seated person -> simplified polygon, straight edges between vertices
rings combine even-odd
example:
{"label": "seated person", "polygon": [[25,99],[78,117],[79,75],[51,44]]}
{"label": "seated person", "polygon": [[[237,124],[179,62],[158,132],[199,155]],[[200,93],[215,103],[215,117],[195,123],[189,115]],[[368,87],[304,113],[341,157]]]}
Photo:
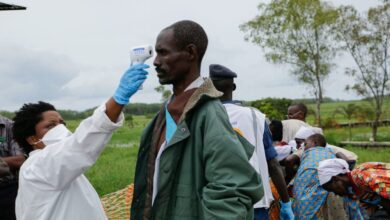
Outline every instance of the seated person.
{"label": "seated person", "polygon": [[362,202],[377,206],[382,206],[390,215],[390,163],[372,162],[363,163],[355,168],[354,170],[350,171],[348,164],[344,160],[338,159],[330,159],[319,162],[318,173],[320,183],[325,190],[332,192],[341,196],[347,196],[359,199]]}

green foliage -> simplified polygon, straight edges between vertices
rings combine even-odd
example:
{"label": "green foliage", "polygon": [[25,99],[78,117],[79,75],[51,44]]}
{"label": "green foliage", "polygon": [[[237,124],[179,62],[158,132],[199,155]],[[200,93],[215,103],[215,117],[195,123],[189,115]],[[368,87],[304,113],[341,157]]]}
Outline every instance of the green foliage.
{"label": "green foliage", "polygon": [[352,85],[348,85],[345,89],[354,91],[359,95],[366,97],[370,97],[372,101],[372,105],[375,117],[372,129],[372,135],[374,140],[376,139],[377,123],[381,116],[383,108],[383,101],[385,96],[390,90],[389,78],[390,54],[390,3],[383,3],[385,4],[370,9],[363,17],[358,13],[356,9],[351,6],[344,6],[339,8],[339,18],[337,21],[337,28],[335,28],[338,40],[344,43],[344,47],[352,57],[356,64],[356,68],[346,68],[345,73],[353,77],[355,81]]}
{"label": "green foliage", "polygon": [[157,113],[160,109],[161,108],[161,104],[157,103],[148,104],[144,103],[132,103],[129,105],[125,106],[125,107],[123,111],[126,114],[138,115],[153,114]]}
{"label": "green foliage", "polygon": [[348,140],[351,140],[352,136],[351,121],[353,117],[358,117],[364,115],[365,115],[362,107],[352,103],[349,104],[345,106],[341,106],[335,109],[334,114],[341,114],[346,118],[347,118],[349,125],[349,133]]}
{"label": "green foliage", "polygon": [[171,95],[172,94],[170,90],[166,89],[164,85],[160,85],[161,86],[157,86],[155,89],[155,91],[156,91],[162,94],[161,102],[165,102]]}
{"label": "green foliage", "polygon": [[258,109],[265,114],[269,119],[274,120],[272,119],[282,120],[286,118],[285,115],[287,115],[287,110],[290,105],[291,105],[292,101],[291,99],[281,98],[283,99],[273,98],[265,98],[267,99],[258,100],[251,102],[251,106],[256,108]]}
{"label": "green foliage", "polygon": [[364,149],[366,148],[348,146],[346,149],[351,151],[357,154],[358,156],[358,164],[364,163],[367,162],[384,162],[389,163],[390,161],[390,148],[372,148]]}
{"label": "green foliage", "polygon": [[344,116],[348,121],[351,121],[353,117],[356,117],[363,114],[362,107],[357,105],[353,103],[350,103],[345,106],[339,106],[339,107],[335,109],[334,114],[340,114]]}
{"label": "green foliage", "polygon": [[72,110],[58,110],[59,114],[60,113],[64,120],[69,121],[67,120],[72,120],[83,119],[91,115],[93,113],[91,112],[85,111],[81,112]]}
{"label": "green foliage", "polygon": [[0,115],[9,119],[12,119],[15,115],[15,113],[7,111],[0,111]]}
{"label": "green foliage", "polygon": [[316,113],[317,123],[315,124],[320,124],[320,106],[323,96],[323,82],[328,76],[335,63],[332,62],[340,48],[338,43],[334,41],[333,29],[338,16],[337,11],[329,5],[319,0],[272,0],[269,4],[260,3],[259,8],[259,16],[248,22],[240,26],[241,30],[247,33],[246,39],[256,44],[265,49],[265,55],[268,61],[278,64],[289,64],[291,67],[291,73],[301,82],[308,86],[315,97],[317,101]]}

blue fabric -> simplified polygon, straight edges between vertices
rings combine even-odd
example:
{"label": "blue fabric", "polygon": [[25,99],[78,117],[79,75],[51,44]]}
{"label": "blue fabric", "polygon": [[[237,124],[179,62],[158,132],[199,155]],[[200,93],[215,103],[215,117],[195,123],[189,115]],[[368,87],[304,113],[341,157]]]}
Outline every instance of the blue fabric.
{"label": "blue fabric", "polygon": [[268,220],[269,218],[269,209],[267,208],[255,208],[254,211],[254,220]]}
{"label": "blue fabric", "polygon": [[319,219],[320,215],[320,210],[323,204],[327,197],[328,192],[324,190],[321,186],[319,182],[317,168],[319,162],[326,159],[330,159],[335,158],[335,155],[330,149],[322,147],[314,147],[304,151],[301,161],[301,163],[298,169],[297,175],[294,181],[294,200],[293,209],[297,219]]}
{"label": "blue fabric", "polygon": [[344,203],[344,207],[349,217],[349,220],[368,220],[369,218],[367,211],[363,208],[361,207],[360,202],[356,200],[349,197],[343,197]]}
{"label": "blue fabric", "polygon": [[273,145],[271,133],[269,127],[267,123],[265,121],[264,126],[263,142],[264,146],[266,159],[268,161],[274,158],[276,158],[277,154],[277,153]]}
{"label": "blue fabric", "polygon": [[177,126],[174,120],[170,114],[166,106],[165,110],[166,116],[166,134],[165,132],[166,143],[168,144],[171,139],[176,131],[177,130]]}

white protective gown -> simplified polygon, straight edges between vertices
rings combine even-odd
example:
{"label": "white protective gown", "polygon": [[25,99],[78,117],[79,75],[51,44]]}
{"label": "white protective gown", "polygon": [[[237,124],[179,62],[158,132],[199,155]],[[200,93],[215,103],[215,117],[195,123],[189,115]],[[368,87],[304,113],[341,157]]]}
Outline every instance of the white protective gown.
{"label": "white protective gown", "polygon": [[16,216],[18,220],[96,220],[107,219],[98,195],[93,187],[83,174],[86,170],[94,164],[104,147],[110,139],[114,130],[123,124],[123,114],[120,115],[117,123],[112,123],[105,113],[105,105],[101,105],[92,116],[82,121],[80,125],[72,135],[61,141],[47,146],[41,150],[35,150],[31,152],[29,157],[22,166],[20,170],[18,194],[16,200]]}
{"label": "white protective gown", "polygon": [[[265,119],[265,115],[258,110],[254,110],[256,118],[254,120],[252,113],[251,108],[241,106],[233,104],[228,103],[223,105],[228,113],[230,123],[235,130],[242,134],[243,137],[254,146],[256,146],[253,154],[249,161],[252,166],[261,177],[263,186],[264,194],[263,198],[261,200],[254,204],[254,208],[269,208],[271,203],[274,199],[272,193],[269,181],[268,165],[267,163],[263,141],[264,127]],[[254,126],[254,122],[258,125],[258,130],[255,134]]]}

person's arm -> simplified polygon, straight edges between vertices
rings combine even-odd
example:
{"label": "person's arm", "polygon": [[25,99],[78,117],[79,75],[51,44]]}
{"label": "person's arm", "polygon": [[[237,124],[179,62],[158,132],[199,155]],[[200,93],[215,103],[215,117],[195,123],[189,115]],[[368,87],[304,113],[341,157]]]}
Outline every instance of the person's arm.
{"label": "person's arm", "polygon": [[0,157],[0,159],[1,159],[7,164],[11,171],[14,170],[18,170],[25,160],[25,156],[22,154],[19,155],[6,157]]}
{"label": "person's arm", "polygon": [[289,183],[294,177],[296,174],[298,166],[299,168],[300,162],[300,157],[295,154],[291,154],[293,155],[289,155],[288,157],[281,161],[281,165],[285,167],[286,174],[286,178],[285,176],[286,183]]}
{"label": "person's arm", "polygon": [[64,188],[83,173],[96,162],[98,157],[110,139],[113,132],[123,124],[124,117],[121,111],[124,105],[128,103],[130,98],[138,89],[146,77],[145,65],[136,65],[131,68],[123,75],[118,88],[113,97],[95,110],[92,116],[82,121],[73,134],[62,141],[47,146],[35,155],[33,154],[28,160],[32,160],[21,175],[25,178],[38,185],[41,189],[50,190],[58,190]]}
{"label": "person's arm", "polygon": [[0,157],[0,178],[6,176],[10,175],[11,174],[10,171],[9,167]]}
{"label": "person's arm", "polygon": [[272,160],[267,161],[268,165],[268,168],[270,176],[280,196],[282,201],[285,203],[290,201],[289,199],[289,195],[288,195],[286,183],[284,178],[282,170],[280,165],[276,158],[270,159]]}
{"label": "person's arm", "polygon": [[247,219],[248,215],[251,215],[253,204],[261,199],[263,195],[263,189],[260,178],[254,169],[249,163],[243,146],[239,141],[230,124],[222,105],[215,110],[208,112],[205,120],[204,141],[204,153],[203,157],[205,173],[205,177],[207,184],[202,191],[202,201],[203,219]]}
{"label": "person's arm", "polygon": [[272,138],[271,133],[267,124],[268,123],[264,123],[263,141],[265,153],[267,161],[268,168],[269,174],[282,200],[281,204],[280,217],[283,220],[294,220],[294,215],[292,209],[291,203],[289,197],[286,184],[281,167],[277,159],[276,160],[277,154],[275,148],[272,143]]}

